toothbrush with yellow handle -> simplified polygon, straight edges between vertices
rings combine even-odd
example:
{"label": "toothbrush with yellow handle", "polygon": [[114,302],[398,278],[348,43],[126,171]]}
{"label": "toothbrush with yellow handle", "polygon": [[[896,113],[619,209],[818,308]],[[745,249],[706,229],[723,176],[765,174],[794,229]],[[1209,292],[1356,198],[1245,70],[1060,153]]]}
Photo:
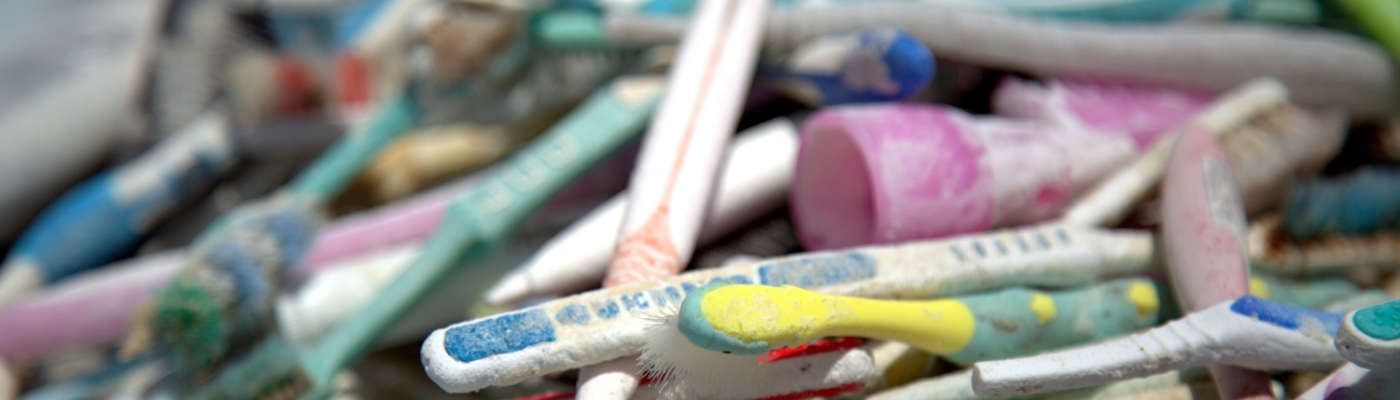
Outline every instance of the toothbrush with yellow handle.
{"label": "toothbrush with yellow handle", "polygon": [[1088,286],[1081,289],[1055,292],[1015,289],[971,296],[913,301],[892,301],[817,294],[792,286],[743,285],[717,281],[690,292],[682,302],[678,313],[664,316],[648,327],[648,340],[641,355],[650,375],[668,380],[679,390],[720,390],[701,397],[726,399],[724,385],[712,385],[722,376],[743,376],[760,373],[763,354],[775,348],[800,345],[823,337],[850,336],[899,341],[965,366],[980,360],[1005,358],[1074,344],[1098,341],[1154,326],[1161,302],[1156,286],[1148,279],[1126,279]]}

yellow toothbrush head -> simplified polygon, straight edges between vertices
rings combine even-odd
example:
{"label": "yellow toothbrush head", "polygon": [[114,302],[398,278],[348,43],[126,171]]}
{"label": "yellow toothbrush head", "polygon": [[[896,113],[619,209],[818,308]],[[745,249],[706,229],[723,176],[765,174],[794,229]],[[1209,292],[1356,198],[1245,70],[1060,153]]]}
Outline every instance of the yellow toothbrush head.
{"label": "yellow toothbrush head", "polygon": [[852,315],[851,307],[830,297],[818,295],[792,286],[776,287],[757,285],[736,285],[725,282],[716,282],[704,286],[687,295],[682,305],[678,325],[682,333],[695,345],[708,350],[737,355],[759,355],[777,347],[797,345],[819,338],[821,333],[834,318]]}

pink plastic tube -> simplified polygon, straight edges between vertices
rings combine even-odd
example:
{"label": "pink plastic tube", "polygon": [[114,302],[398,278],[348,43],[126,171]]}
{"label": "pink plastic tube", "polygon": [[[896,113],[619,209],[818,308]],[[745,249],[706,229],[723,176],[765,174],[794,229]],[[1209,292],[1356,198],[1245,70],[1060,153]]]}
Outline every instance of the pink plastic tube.
{"label": "pink plastic tube", "polygon": [[[12,361],[32,361],[67,347],[101,345],[117,342],[126,334],[132,313],[152,298],[150,294],[165,285],[185,259],[184,251],[176,250],[129,260],[76,277],[21,299],[0,311],[0,357]],[[470,177],[401,202],[335,220],[320,232],[299,273],[311,275],[338,261],[376,250],[423,240],[433,231],[452,195],[474,182]]]}
{"label": "pink plastic tube", "polygon": [[1077,80],[1053,81],[1045,85],[1013,78],[1003,81],[993,99],[998,113],[1016,118],[974,117],[952,107],[884,104],[827,108],[811,117],[804,126],[791,201],[799,236],[808,251],[940,237],[1046,220],[1056,216],[1068,200],[1145,149],[1171,129],[1205,107],[1212,97],[1198,92]]}
{"label": "pink plastic tube", "polygon": [[436,229],[447,204],[454,195],[475,184],[476,179],[468,177],[399,202],[341,218],[333,222],[318,235],[304,259],[300,274],[311,275],[336,261],[363,254],[368,250],[388,248],[425,239]]}
{"label": "pink plastic tube", "polygon": [[69,346],[90,345],[115,342],[126,334],[132,312],[150,299],[150,294],[161,288],[177,271],[184,258],[183,251],[170,251],[127,261],[80,275],[64,281],[59,287],[28,295],[0,312],[0,357],[10,361],[32,361]]}
{"label": "pink plastic tube", "polygon": [[[1175,291],[1184,311],[1194,312],[1249,294],[1248,267],[1244,237],[1246,227],[1244,207],[1226,156],[1211,132],[1198,125],[1186,129],[1173,150],[1163,182],[1162,228],[1168,268]],[[1274,399],[1268,376],[1262,372],[1227,366],[1212,366],[1211,370],[1223,399]]]}

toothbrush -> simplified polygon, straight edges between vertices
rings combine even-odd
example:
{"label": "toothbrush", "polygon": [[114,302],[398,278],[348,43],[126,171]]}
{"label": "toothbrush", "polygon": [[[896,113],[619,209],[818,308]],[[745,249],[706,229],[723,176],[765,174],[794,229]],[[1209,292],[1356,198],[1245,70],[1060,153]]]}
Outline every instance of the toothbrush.
{"label": "toothbrush", "polygon": [[91,178],[72,189],[46,209],[21,236],[0,266],[0,310],[25,293],[41,286],[108,263],[132,248],[181,201],[206,188],[237,160],[236,149],[228,117],[218,110],[209,110],[200,115],[166,140],[129,163]]}
{"label": "toothbrush", "polygon": [[[150,301],[154,293],[166,285],[190,256],[189,252],[177,250],[137,257],[74,276],[39,292],[31,293],[0,311],[0,354],[14,361],[34,361],[65,347],[116,343],[129,328],[133,312]],[[446,190],[460,191],[472,186],[477,179],[469,177],[410,200],[341,218],[331,222],[318,234],[302,264],[291,274],[302,276],[314,276],[342,267],[348,261],[373,252],[405,246],[426,237],[437,223],[450,197]],[[63,321],[40,325],[28,324],[23,322],[59,314],[67,316]]]}
{"label": "toothbrush", "polygon": [[[776,10],[767,20],[765,42],[775,46],[792,45],[826,34],[878,27],[892,27],[904,30],[927,45],[939,58],[979,66],[1025,72],[1039,76],[1106,76],[1127,81],[1187,87],[1207,91],[1225,91],[1261,76],[1274,76],[1293,89],[1295,98],[1300,103],[1338,105],[1361,118],[1395,116],[1400,97],[1395,64],[1382,48],[1365,39],[1324,29],[1283,27],[1248,24],[1116,24],[1086,21],[1048,21],[1025,16],[989,14],[915,2],[878,2]],[[639,15],[615,15],[606,20],[606,33],[610,41],[637,43],[673,43],[686,23],[682,20],[665,20]]]}
{"label": "toothbrush", "polygon": [[1159,301],[1155,287],[1147,280],[1130,280],[1097,285],[1088,289],[1048,294],[1042,292],[1014,289],[992,294],[923,301],[888,301],[820,295],[791,286],[733,285],[728,282],[711,283],[687,294],[677,313],[669,313],[647,328],[648,338],[641,355],[648,375],[675,387],[681,397],[738,399],[725,377],[748,374],[770,351],[800,345],[815,339],[836,336],[853,336],[899,341],[962,365],[985,359],[996,359],[1075,343],[1096,341],[1151,326],[1156,322]]}
{"label": "toothbrush", "polygon": [[252,399],[275,393],[282,393],[304,398],[324,398],[329,395],[334,376],[362,356],[377,337],[420,299],[447,274],[463,263],[486,256],[507,239],[523,219],[587,168],[621,146],[636,133],[651,114],[663,89],[663,79],[653,76],[632,76],[618,79],[595,94],[544,134],[510,158],[480,185],[457,197],[447,210],[442,222],[414,262],[359,312],[313,345],[299,348],[281,337],[268,338],[250,355],[230,366],[192,397],[204,399]]}
{"label": "toothbrush", "polygon": [[776,286],[791,285],[828,294],[881,298],[924,298],[976,292],[1021,285],[1065,287],[1097,282],[1101,277],[1145,271],[1152,263],[1152,239],[1148,233],[1128,231],[1110,231],[1071,226],[1047,225],[921,242],[792,255],[751,264],[726,266],[604,290],[596,290],[496,316],[455,324],[433,332],[424,343],[421,356],[428,375],[443,389],[455,393],[513,384],[533,377],[638,354],[645,341],[646,316],[654,309],[681,302],[683,293],[715,280]]}
{"label": "toothbrush", "polygon": [[1361,367],[1373,370],[1388,370],[1400,368],[1400,301],[1393,301],[1347,313],[1343,318],[1335,340],[1335,346],[1344,358]]}
{"label": "toothbrush", "polygon": [[[1155,324],[1160,303],[1155,286],[1147,280],[1127,280],[1093,286],[1089,289],[1052,294],[1015,288],[992,294],[922,301],[891,301],[816,294],[793,286],[734,285],[728,282],[710,283],[687,294],[676,315],[667,317],[665,323],[651,326],[643,357],[655,376],[682,379],[709,367],[705,363],[687,361],[695,350],[756,357],[776,348],[796,346],[816,339],[835,336],[852,336],[899,341],[962,365],[1076,343],[1109,338]],[[680,349],[688,342],[694,350]]]}
{"label": "toothbrush", "polygon": [[260,201],[242,206],[226,214],[206,228],[191,247],[193,251],[173,280],[159,293],[144,320],[134,324],[123,350],[124,354],[142,353],[156,343],[167,347],[174,355],[176,368],[187,371],[205,369],[221,360],[233,340],[254,334],[270,312],[281,274],[300,262],[322,222],[321,209],[352,180],[356,172],[386,143],[409,128],[418,113],[416,103],[406,91],[390,103],[380,108],[371,122],[338,141],[283,189]]}
{"label": "toothbrush", "polygon": [[[1228,160],[1216,139],[1218,130],[1192,124],[1182,132],[1170,155],[1162,185],[1162,235],[1169,275],[1182,309],[1188,312],[1200,311],[1217,303],[1249,294],[1249,269],[1244,238],[1246,216],[1241,197]],[[1212,374],[1224,400],[1273,398],[1267,376],[1262,373],[1229,366],[1212,366]]]}
{"label": "toothbrush", "polygon": [[1308,370],[1327,370],[1345,362],[1330,342],[1341,323],[1341,315],[1287,306],[1248,295],[1233,301],[1227,301],[1148,331],[1094,345],[1035,356],[1003,360],[979,362],[972,366],[974,392],[981,397],[1036,393],[1102,385],[1121,380],[1210,365],[1229,365],[1253,369]]}

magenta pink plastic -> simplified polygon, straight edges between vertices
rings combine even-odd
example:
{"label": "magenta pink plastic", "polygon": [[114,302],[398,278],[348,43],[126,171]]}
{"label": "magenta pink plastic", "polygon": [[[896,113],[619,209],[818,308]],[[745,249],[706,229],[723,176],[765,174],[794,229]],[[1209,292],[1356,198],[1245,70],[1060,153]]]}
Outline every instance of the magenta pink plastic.
{"label": "magenta pink plastic", "polygon": [[801,242],[808,250],[816,250],[934,238],[1053,219],[1071,198],[1124,163],[1208,104],[1210,96],[1184,91],[1079,81],[1053,82],[1046,86],[1014,79],[1003,82],[995,96],[998,110],[1019,118],[1013,119],[970,115],[953,107],[909,104],[878,104],[831,107],[818,112],[805,122],[790,203]]}

